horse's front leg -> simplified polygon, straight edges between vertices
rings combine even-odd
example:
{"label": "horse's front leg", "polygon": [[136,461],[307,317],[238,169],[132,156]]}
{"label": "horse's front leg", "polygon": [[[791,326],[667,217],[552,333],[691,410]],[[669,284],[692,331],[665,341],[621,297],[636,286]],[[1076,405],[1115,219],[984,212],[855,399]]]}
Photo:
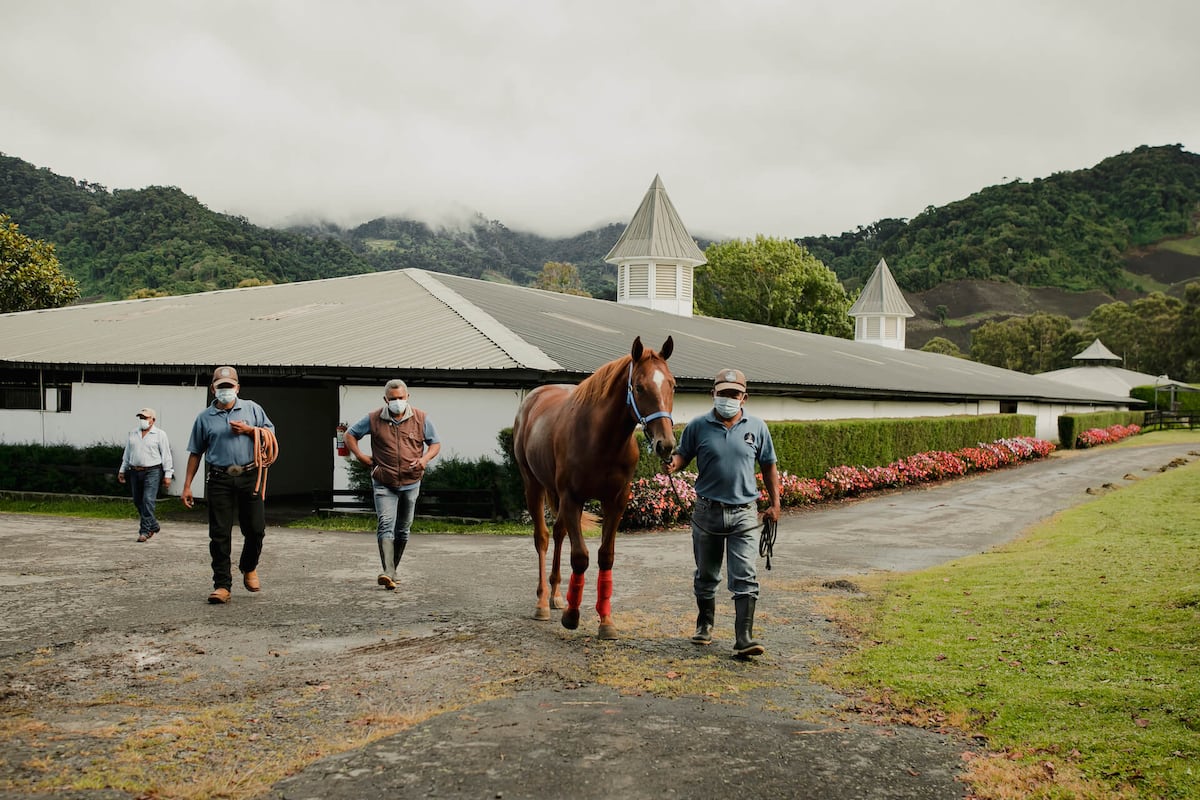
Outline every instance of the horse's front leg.
{"label": "horse's front leg", "polygon": [[613,586],[612,570],[615,560],[615,545],[617,530],[627,499],[623,497],[618,501],[603,504],[604,519],[603,523],[602,540],[598,553],[597,601],[596,610],[600,619],[598,635],[600,639],[618,639],[618,633],[612,618],[611,601]]}
{"label": "horse's front leg", "polygon": [[569,581],[565,607],[561,620],[564,627],[573,631],[578,627],[585,577],[589,564],[589,553],[583,539],[581,526],[582,506],[564,498],[560,506],[554,529],[555,541],[554,576],[558,576],[561,546],[563,538],[570,537],[570,560],[572,573]]}

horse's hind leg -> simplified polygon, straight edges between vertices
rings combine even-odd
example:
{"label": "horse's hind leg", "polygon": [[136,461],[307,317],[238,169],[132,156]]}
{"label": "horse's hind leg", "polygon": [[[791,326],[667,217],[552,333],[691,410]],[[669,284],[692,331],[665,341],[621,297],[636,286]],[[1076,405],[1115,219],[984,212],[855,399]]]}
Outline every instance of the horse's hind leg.
{"label": "horse's hind leg", "polygon": [[528,510],[532,518],[534,529],[534,544],[538,559],[537,603],[533,619],[550,620],[550,600],[552,593],[547,581],[546,560],[550,534],[545,521],[544,492],[541,487],[527,480],[525,493]]}

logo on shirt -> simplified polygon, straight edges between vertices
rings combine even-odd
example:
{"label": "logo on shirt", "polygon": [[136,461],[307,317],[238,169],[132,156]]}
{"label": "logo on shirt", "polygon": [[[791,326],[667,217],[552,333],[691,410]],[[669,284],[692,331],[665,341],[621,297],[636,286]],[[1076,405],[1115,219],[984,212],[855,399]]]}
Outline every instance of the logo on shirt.
{"label": "logo on shirt", "polygon": [[753,432],[747,432],[743,438],[746,443],[752,448],[756,446],[756,438]]}

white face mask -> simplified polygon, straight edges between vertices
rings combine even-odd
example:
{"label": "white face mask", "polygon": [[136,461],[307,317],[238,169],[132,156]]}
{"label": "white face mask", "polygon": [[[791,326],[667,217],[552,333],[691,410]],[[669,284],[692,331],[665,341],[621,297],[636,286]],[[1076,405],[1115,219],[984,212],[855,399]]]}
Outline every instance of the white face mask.
{"label": "white face mask", "polygon": [[237,391],[233,388],[220,388],[215,391],[215,396],[218,402],[223,405],[226,405],[233,402],[237,396]]}
{"label": "white face mask", "polygon": [[731,398],[718,396],[714,398],[714,408],[717,414],[723,418],[730,419],[736,416],[741,406],[741,400],[737,398]]}
{"label": "white face mask", "polygon": [[138,425],[139,429],[144,431],[149,429],[151,425],[150,421],[141,417],[138,421]]}
{"label": "white face mask", "polygon": [[393,399],[388,401],[388,408],[391,414],[395,416],[401,416],[406,412],[408,405],[406,399]]}

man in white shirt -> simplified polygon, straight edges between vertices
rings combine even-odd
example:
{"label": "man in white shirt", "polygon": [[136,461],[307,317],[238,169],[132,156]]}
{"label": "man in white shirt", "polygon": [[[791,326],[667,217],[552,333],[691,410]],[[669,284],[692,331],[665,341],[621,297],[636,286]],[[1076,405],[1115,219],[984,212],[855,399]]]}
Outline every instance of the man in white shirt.
{"label": "man in white shirt", "polygon": [[146,542],[161,529],[155,515],[155,507],[160,483],[169,488],[173,478],[173,460],[167,434],[155,425],[157,412],[150,408],[141,408],[136,415],[138,423],[128,436],[118,474],[118,482],[125,484],[128,476],[134,503],[139,515],[139,529],[138,542]]}

